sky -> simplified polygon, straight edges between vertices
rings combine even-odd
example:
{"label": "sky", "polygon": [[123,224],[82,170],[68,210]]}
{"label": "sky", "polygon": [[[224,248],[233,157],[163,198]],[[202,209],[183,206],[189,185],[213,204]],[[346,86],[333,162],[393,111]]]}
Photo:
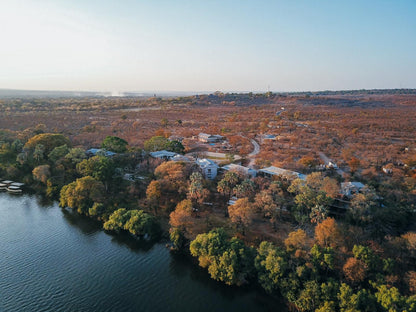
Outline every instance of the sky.
{"label": "sky", "polygon": [[38,90],[116,91],[187,91],[191,92],[212,91],[234,92],[301,91],[397,88],[416,88],[416,0],[345,1],[299,0],[274,1],[258,0],[202,0],[142,0],[0,0],[0,88]]}

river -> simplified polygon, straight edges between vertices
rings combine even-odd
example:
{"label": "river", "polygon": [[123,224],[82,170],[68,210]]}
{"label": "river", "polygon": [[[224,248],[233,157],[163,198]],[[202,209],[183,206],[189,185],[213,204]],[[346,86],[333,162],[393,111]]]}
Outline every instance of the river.
{"label": "river", "polygon": [[111,235],[104,232],[99,224],[85,217],[80,216],[59,208],[57,204],[43,204],[39,198],[27,195],[15,196],[0,192],[0,311],[179,311],[285,311],[284,305],[267,296],[259,290],[228,287],[211,279],[205,271],[194,265],[187,258],[171,254],[163,243],[154,244],[138,241],[127,235]]}

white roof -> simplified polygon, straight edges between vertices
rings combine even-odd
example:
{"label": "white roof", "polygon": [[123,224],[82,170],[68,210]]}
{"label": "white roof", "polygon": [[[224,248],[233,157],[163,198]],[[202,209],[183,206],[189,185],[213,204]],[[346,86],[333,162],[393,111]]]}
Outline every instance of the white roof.
{"label": "white roof", "polygon": [[267,174],[281,176],[299,178],[305,181],[306,177],[304,174],[303,174],[285,169],[276,167],[274,166],[269,166],[271,167],[264,168],[259,170],[259,171]]}
{"label": "white roof", "polygon": [[232,170],[239,171],[243,172],[247,174],[255,175],[258,172],[255,170],[250,168],[235,164],[231,164],[224,166],[221,168],[227,171]]}
{"label": "white roof", "polygon": [[179,154],[172,152],[164,150],[161,151],[151,152],[150,151],[150,155],[153,157],[158,158],[168,158],[173,157]]}
{"label": "white roof", "polygon": [[188,157],[181,155],[178,154],[176,155],[171,159],[174,161],[180,161],[187,162],[191,160]]}
{"label": "white roof", "polygon": [[196,161],[198,165],[202,168],[210,167],[215,166],[213,167],[218,167],[218,165],[213,161],[209,159],[203,158],[205,159],[197,159],[197,161]]}

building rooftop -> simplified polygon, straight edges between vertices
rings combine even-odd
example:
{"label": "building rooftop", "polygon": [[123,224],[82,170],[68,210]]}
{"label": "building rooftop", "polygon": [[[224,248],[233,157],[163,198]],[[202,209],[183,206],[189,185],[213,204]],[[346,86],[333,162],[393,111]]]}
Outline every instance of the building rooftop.
{"label": "building rooftop", "polygon": [[218,167],[218,165],[213,161],[209,159],[203,158],[205,159],[197,159],[196,163],[202,168],[209,167],[209,166],[213,166]]}
{"label": "building rooftop", "polygon": [[162,150],[160,151],[150,152],[150,155],[155,158],[172,158],[179,154],[172,152],[164,150]]}
{"label": "building rooftop", "polygon": [[264,168],[259,170],[259,172],[265,173],[271,175],[283,176],[288,178],[289,177],[298,178],[304,180],[306,179],[306,175],[296,172],[281,168],[273,166],[269,166],[271,167]]}

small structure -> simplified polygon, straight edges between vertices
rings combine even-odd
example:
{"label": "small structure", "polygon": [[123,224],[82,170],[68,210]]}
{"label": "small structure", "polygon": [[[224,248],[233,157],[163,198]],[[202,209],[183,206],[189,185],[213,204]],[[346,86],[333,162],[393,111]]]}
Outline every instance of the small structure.
{"label": "small structure", "polygon": [[164,160],[170,160],[177,155],[179,154],[172,152],[164,150],[162,150],[160,151],[150,152],[150,155],[154,158],[156,158]]}
{"label": "small structure", "polygon": [[271,134],[265,134],[262,136],[262,140],[264,141],[267,140],[265,141],[270,140],[276,140],[276,136]]}
{"label": "small structure", "polygon": [[198,139],[200,142],[209,143],[213,143],[220,142],[224,140],[224,137],[220,135],[213,135],[205,133],[199,133],[198,138]]}
{"label": "small structure", "polygon": [[223,165],[222,170],[229,171],[234,171],[241,172],[247,176],[256,177],[257,173],[257,171],[253,169],[239,165],[235,164],[230,164],[225,166],[224,167]]}
{"label": "small structure", "polygon": [[169,137],[168,140],[171,141],[175,141],[182,142],[184,138],[180,136],[177,136],[173,135]]}
{"label": "small structure", "polygon": [[296,172],[285,169],[272,166],[265,168],[259,170],[259,174],[260,173],[266,177],[269,177],[278,176],[288,180],[292,180],[298,178],[302,180],[306,180],[306,175]]}
{"label": "small structure", "polygon": [[171,160],[179,162],[189,162],[191,161],[190,158],[187,157],[183,155],[177,154],[175,156],[171,158]]}
{"label": "small structure", "polygon": [[330,160],[326,166],[328,169],[338,169],[338,168],[337,164],[331,161]]}
{"label": "small structure", "polygon": [[103,149],[91,148],[85,152],[88,157],[94,157],[92,156],[102,155],[106,157],[111,157],[115,155],[116,155],[116,153]]}
{"label": "small structure", "polygon": [[9,180],[5,180],[1,182],[0,185],[0,190],[7,190],[8,185],[9,186],[13,183],[15,182]]}
{"label": "small structure", "polygon": [[365,186],[363,183],[359,182],[342,182],[341,185],[341,195],[345,196],[349,198],[350,198],[355,194],[359,193]]}
{"label": "small structure", "polygon": [[7,187],[7,191],[10,193],[14,194],[18,194],[22,193],[22,189],[19,187],[21,186],[11,185]]}
{"label": "small structure", "polygon": [[218,165],[213,161],[209,159],[203,158],[205,159],[197,159],[196,163],[202,170],[204,177],[208,179],[213,180],[217,175]]}
{"label": "small structure", "polygon": [[393,173],[393,169],[392,168],[384,167],[383,166],[382,171],[386,174],[392,174]]}
{"label": "small structure", "polygon": [[137,175],[130,173],[126,173],[123,175],[123,179],[127,181],[133,182],[138,180],[142,180],[146,179],[142,176]]}

